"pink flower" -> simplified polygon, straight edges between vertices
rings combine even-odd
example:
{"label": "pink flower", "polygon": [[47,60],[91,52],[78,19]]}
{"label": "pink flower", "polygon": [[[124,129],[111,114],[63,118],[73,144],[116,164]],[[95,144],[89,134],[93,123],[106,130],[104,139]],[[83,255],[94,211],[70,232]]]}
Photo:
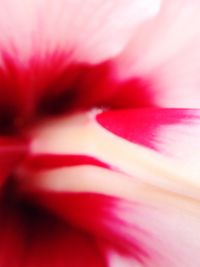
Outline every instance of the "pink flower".
{"label": "pink flower", "polygon": [[198,25],[200,21],[199,12],[200,3],[196,0],[118,0],[114,1],[92,0],[81,1],[77,0],[31,0],[20,2],[16,0],[2,0],[0,8],[0,191],[0,266],[5,267],[86,267],[200,267],[200,259],[198,255],[200,249],[199,172],[199,141],[200,127],[199,96],[199,47],[200,33]]}

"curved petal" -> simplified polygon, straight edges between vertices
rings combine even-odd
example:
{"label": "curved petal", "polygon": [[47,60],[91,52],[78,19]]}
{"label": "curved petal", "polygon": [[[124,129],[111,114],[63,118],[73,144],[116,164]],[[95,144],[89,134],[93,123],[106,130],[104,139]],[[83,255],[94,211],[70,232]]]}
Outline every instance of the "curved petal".
{"label": "curved petal", "polygon": [[145,77],[152,85],[152,93],[154,96],[154,100],[157,105],[165,107],[199,107],[199,86],[200,82],[199,77],[199,73],[200,67],[199,63],[200,55],[199,50],[200,36],[199,25],[200,21],[198,11],[200,6],[198,0],[186,1],[188,0],[165,0],[162,5],[159,14],[149,22],[143,24],[134,36],[125,50],[118,59],[119,63],[118,69],[121,77]]}
{"label": "curved petal", "polygon": [[[121,192],[120,182],[124,174],[138,179],[146,183],[150,183],[160,187],[165,188],[199,198],[198,190],[200,185],[198,177],[199,169],[198,163],[199,159],[198,141],[199,131],[199,112],[196,110],[167,110],[151,109],[149,110],[134,110],[114,111],[86,113],[80,113],[56,121],[44,123],[32,132],[33,141],[31,145],[31,153],[33,157],[39,154],[84,155],[90,156],[106,164],[105,168],[98,168],[89,163],[89,166],[77,166],[58,168],[41,171],[43,178],[44,186],[54,187],[57,183],[54,177],[56,177],[60,187],[63,180],[67,184],[72,191],[92,189],[101,192],[105,190],[111,194],[116,190]],[[109,175],[112,175],[116,183],[113,188],[111,179],[104,183]],[[92,172],[95,172],[94,183],[90,183]],[[126,193],[130,192],[127,179],[126,180]],[[78,175],[76,179],[72,179],[76,173],[82,173],[82,175]],[[189,153],[191,159],[184,163]],[[36,179],[37,184],[41,179]],[[52,183],[48,183],[48,177]],[[65,176],[69,177],[65,180]],[[31,179],[26,182],[31,182]]]}

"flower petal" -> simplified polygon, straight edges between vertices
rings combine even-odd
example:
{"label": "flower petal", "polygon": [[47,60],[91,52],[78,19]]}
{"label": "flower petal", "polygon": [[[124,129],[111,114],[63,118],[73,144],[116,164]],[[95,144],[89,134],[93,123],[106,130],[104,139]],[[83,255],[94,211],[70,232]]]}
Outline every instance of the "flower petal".
{"label": "flower petal", "polygon": [[116,75],[112,61],[107,61],[99,64],[77,63],[67,61],[64,54],[55,53],[42,60],[39,58],[33,58],[28,66],[23,66],[7,55],[4,55],[4,67],[0,67],[0,134],[18,134],[23,132],[31,123],[36,121],[42,117],[49,116],[58,115],[76,110],[90,109],[94,107],[107,107],[122,108],[148,106],[154,105],[154,99],[151,93],[151,87],[145,79],[131,79],[124,82],[120,82]]}
{"label": "flower petal", "polygon": [[[0,92],[1,96],[0,103],[0,120],[8,120],[9,127],[15,130],[24,127],[42,113],[48,114],[59,110],[68,109],[74,106],[82,108],[108,104],[116,88],[115,83],[108,74],[109,70],[106,62],[121,51],[140,22],[149,18],[157,13],[161,0],[150,0],[146,1],[136,0],[119,0],[109,3],[102,0],[87,0],[84,4],[84,8],[80,8],[82,1],[62,0],[57,1],[39,0],[34,1],[30,0],[20,3],[15,0],[9,0],[2,3],[0,10]],[[99,63],[94,66],[90,63]]]}
{"label": "flower petal", "polygon": [[[192,152],[193,146],[190,141],[198,143],[198,138],[192,139],[194,130],[198,132],[199,126],[199,112],[195,110],[167,110],[153,109],[141,110],[129,110],[80,113],[60,119],[60,121],[43,123],[33,134],[34,140],[31,147],[32,156],[44,153],[51,153],[55,155],[87,155],[107,163],[109,167],[86,164],[78,164],[73,166],[50,169],[41,169],[33,173],[26,171],[23,182],[22,192],[32,200],[47,208],[65,220],[70,222],[89,233],[106,241],[107,246],[104,252],[111,267],[116,266],[131,266],[164,267],[173,266],[180,267],[184,266],[199,267],[200,260],[197,256],[200,248],[199,227],[200,223],[199,202],[199,185],[198,172],[192,171],[193,166],[183,166],[182,162],[177,156],[173,141],[169,147],[173,157],[166,155],[165,147],[169,136],[176,136],[175,141],[188,142],[188,147]],[[195,161],[199,157],[198,151],[194,156]],[[188,131],[193,126],[190,137],[188,137]],[[183,137],[186,132],[187,138]]]}
{"label": "flower petal", "polygon": [[143,266],[152,267],[183,266],[198,267],[200,263],[199,257],[197,257],[200,246],[200,235],[198,230],[200,221],[199,204],[191,201],[186,198],[180,198],[174,194],[164,193],[154,188],[147,187],[138,188],[138,195],[133,195],[134,201],[130,202],[110,197],[103,195],[87,193],[69,194],[63,187],[61,192],[56,192],[56,190],[34,190],[29,194],[29,198],[52,211],[61,218],[88,233],[98,240],[102,241],[101,249],[107,260],[110,267],[120,266]]}
{"label": "flower petal", "polygon": [[[67,222],[93,236],[93,238],[100,242],[100,248],[107,251],[107,247],[111,247],[122,253],[130,254],[135,257],[138,261],[142,261],[142,259],[148,257],[148,253],[141,245],[139,240],[131,235],[129,236],[125,231],[124,220],[112,212],[116,210],[116,199],[105,195],[89,193],[78,193],[72,194],[66,193],[63,189],[63,192],[47,191],[36,191],[31,191],[28,198],[53,212],[59,217],[63,219]],[[139,232],[142,236],[142,230],[137,226],[134,230],[134,225],[132,225],[134,232]]]}
{"label": "flower petal", "polygon": [[59,220],[53,215],[38,207],[31,204],[26,200],[19,202],[19,199],[9,203],[7,202],[2,204],[2,200],[1,198],[0,217],[0,231],[1,235],[0,246],[0,265],[7,267],[19,267],[23,266],[32,267],[38,266],[39,267],[47,266],[52,267],[66,267],[64,266],[79,267],[85,266],[92,267],[106,267],[106,263],[98,247],[96,240],[91,236],[66,223]]}
{"label": "flower petal", "polygon": [[171,107],[199,107],[199,86],[200,82],[199,77],[199,72],[200,68],[199,63],[200,54],[199,51],[200,35],[199,26],[200,20],[198,12],[200,6],[199,1],[195,0],[190,1],[184,0],[164,0],[158,15],[151,20],[143,24],[138,30],[127,47],[118,60],[119,66],[119,72],[122,78],[133,77],[146,77],[152,85],[152,92],[155,96],[155,103],[160,106]]}
{"label": "flower petal", "polygon": [[[66,183],[72,191],[83,190],[88,183],[90,190],[104,192],[105,189],[110,194],[122,194],[123,198],[130,191],[129,186],[130,179],[123,179],[124,175],[134,177],[146,183],[165,188],[199,198],[199,188],[198,169],[199,153],[196,147],[198,143],[199,129],[199,112],[195,110],[168,110],[152,109],[148,110],[141,110],[109,111],[97,114],[97,112],[91,113],[81,113],[52,122],[43,123],[40,127],[33,132],[33,141],[31,145],[31,152],[33,157],[39,154],[76,155],[87,155],[107,164],[108,170],[96,167],[92,165],[88,166],[79,166],[50,170],[41,171],[43,179],[38,178],[36,183],[40,181],[45,186],[53,187],[57,184],[62,187],[62,182]],[[104,182],[110,174],[116,182],[114,188],[112,185],[113,181],[110,179],[108,183]],[[185,163],[188,153],[189,153],[191,158],[186,165]],[[120,185],[122,180],[124,180],[122,184],[126,185],[123,192]],[[78,175],[76,179],[72,179],[76,173],[82,173],[82,175]],[[92,172],[96,173],[95,178],[90,177]],[[89,182],[95,180],[97,184]],[[67,175],[68,179],[64,179]],[[57,180],[53,179],[57,176]],[[26,182],[31,182],[31,179]]]}
{"label": "flower petal", "polygon": [[104,113],[97,115],[97,121],[108,130],[117,135],[131,142],[148,147],[176,160],[187,165],[192,168],[198,168],[200,156],[198,146],[199,146],[200,122],[200,109],[158,109],[151,108],[149,109],[134,109],[102,112]]}
{"label": "flower petal", "polygon": [[151,0],[145,1],[133,0],[135,1],[125,0],[111,1],[107,2],[102,0],[86,0],[83,7],[82,1],[78,0],[74,1],[68,0],[51,1],[43,0],[20,2],[11,0],[2,2],[0,13],[0,41],[1,51],[5,51],[13,56],[21,62],[31,58],[36,55],[45,56],[59,50],[63,50],[67,53],[72,53],[76,59],[89,60],[96,61],[103,60],[120,52],[130,37],[133,31],[140,22],[156,14],[159,9],[160,4],[160,0]]}
{"label": "flower petal", "polygon": [[[77,230],[69,226],[65,226],[65,228],[58,224],[56,228],[51,229],[49,226],[43,225],[40,231],[35,232],[36,236],[32,243],[32,249],[29,251],[26,265],[27,267],[42,266],[46,265],[52,267],[63,267],[67,266],[78,267],[86,266],[93,267],[106,267],[104,260],[99,251],[97,245],[92,237]],[[45,231],[45,226],[49,229],[41,237],[41,231]]]}
{"label": "flower petal", "polygon": [[[110,267],[119,266],[119,267],[124,266],[152,267],[156,266],[161,267],[174,266],[178,267],[187,266],[195,267],[199,266],[199,257],[197,257],[200,245],[199,238],[199,231],[198,231],[200,220],[198,209],[199,205],[196,208],[196,213],[186,212],[183,207],[186,204],[183,202],[178,209],[173,207],[176,200],[172,203],[166,203],[166,205],[159,205],[159,198],[157,205],[151,205],[150,202],[145,201],[146,204],[137,205],[132,209],[120,209],[119,214],[125,221],[131,225],[133,223],[141,228],[147,234],[139,237],[135,232],[134,237],[139,239],[141,243],[144,242],[143,246],[149,253],[150,257],[145,259],[144,262],[135,263],[135,259],[130,257],[126,257],[121,253],[115,253],[117,252],[112,250],[107,254],[110,262]],[[127,227],[127,233],[131,233],[131,229]]]}

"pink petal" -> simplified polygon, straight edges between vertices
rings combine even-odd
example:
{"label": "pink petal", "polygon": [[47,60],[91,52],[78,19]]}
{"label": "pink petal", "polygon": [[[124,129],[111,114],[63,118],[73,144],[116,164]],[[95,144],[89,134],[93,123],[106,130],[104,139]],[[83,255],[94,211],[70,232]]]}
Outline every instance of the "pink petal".
{"label": "pink petal", "polygon": [[10,1],[3,1],[0,11],[0,41],[1,51],[5,51],[21,62],[26,61],[36,55],[36,54],[42,58],[59,50],[73,55],[74,59],[90,61],[95,62],[104,60],[119,53],[123,48],[139,23],[153,16],[158,12],[160,4],[160,0],[151,0],[145,1],[133,0],[135,1],[126,0],[112,1],[108,2],[101,0],[97,0],[93,1],[89,0],[85,1],[82,7],[82,1],[61,0],[57,1],[38,0],[34,1],[30,0],[21,2],[8,0]]}
{"label": "pink petal", "polygon": [[119,59],[119,72],[122,79],[129,77],[142,77],[147,79],[152,85],[152,92],[155,97],[155,104],[167,107],[199,107],[199,83],[200,85],[199,74],[200,69],[199,62],[200,57],[199,48],[200,36],[199,25],[200,21],[198,12],[200,5],[199,1],[195,0],[190,1],[184,0],[164,0],[158,15],[142,25],[134,36],[125,50],[121,55]]}
{"label": "pink petal", "polygon": [[96,194],[68,194],[63,187],[63,193],[54,191],[32,191],[29,197],[37,203],[52,211],[59,217],[90,234],[97,240],[101,240],[101,250],[107,261],[109,266],[113,267],[120,266],[140,266],[151,267],[156,266],[160,267],[175,266],[180,267],[185,266],[198,267],[200,263],[199,257],[197,257],[200,246],[199,237],[200,239],[199,230],[200,216],[198,208],[198,204],[187,199],[174,195],[169,192],[165,193],[154,188],[139,189],[139,194],[134,196],[135,202],[125,202],[122,200]]}
{"label": "pink petal", "polygon": [[[131,0],[106,3],[101,0],[87,1],[84,5],[84,10],[78,7],[83,4],[79,1],[62,0],[58,2],[42,0],[32,1],[30,0],[20,4],[16,1],[4,1],[0,10],[0,92],[1,96],[0,103],[0,120],[7,121],[9,130],[16,131],[25,127],[37,117],[43,115],[52,115],[52,113],[65,111],[74,108],[87,108],[93,106],[126,106],[145,105],[151,103],[148,87],[144,81],[134,80],[124,84],[119,83],[113,71],[113,67],[108,60],[121,51],[134,31],[141,22],[155,15],[159,8],[160,0],[149,1]],[[138,86],[144,94],[137,94]],[[132,96],[132,87],[134,87],[134,96]],[[129,103],[125,102],[129,96]],[[90,63],[99,63],[95,65]]]}
{"label": "pink petal", "polygon": [[97,115],[97,121],[108,130],[117,135],[131,142],[151,148],[159,152],[178,160],[182,163],[194,166],[199,160],[200,156],[198,147],[199,145],[200,123],[200,110],[196,109],[151,109],[134,109],[102,112],[104,113]]}
{"label": "pink petal", "polygon": [[[175,203],[177,200],[176,198],[170,202],[166,201],[165,204],[159,203],[160,199],[158,196],[157,203],[152,205],[150,200],[147,198],[145,204],[132,206],[119,210],[118,216],[121,216],[127,224],[127,232],[130,236],[132,233],[134,237],[139,239],[142,244],[143,242],[143,248],[149,252],[149,257],[143,260],[145,262],[137,262],[134,257],[126,257],[122,254],[111,249],[107,254],[110,267],[134,266],[141,267],[155,267],[153,266],[161,267],[174,266],[178,267],[187,266],[195,267],[199,266],[200,262],[198,255],[198,253],[200,246],[199,226],[200,220],[198,208],[199,207],[198,203],[193,205],[183,201],[178,207]],[[133,233],[133,230],[129,228],[133,224],[139,226],[146,234],[142,235],[138,233]],[[185,207],[193,206],[194,210],[186,209]]]}

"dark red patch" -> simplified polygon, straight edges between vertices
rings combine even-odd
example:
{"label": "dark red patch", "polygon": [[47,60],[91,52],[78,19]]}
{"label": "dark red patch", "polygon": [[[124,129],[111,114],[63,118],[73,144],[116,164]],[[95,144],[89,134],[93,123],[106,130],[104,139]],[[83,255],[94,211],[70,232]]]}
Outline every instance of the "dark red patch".
{"label": "dark red patch", "polygon": [[154,101],[153,90],[151,90],[152,86],[151,82],[141,78],[136,77],[138,78],[133,78],[123,82],[118,83],[117,89],[113,94],[109,100],[108,105],[110,107],[115,109],[130,108],[134,108],[150,107],[155,106]]}
{"label": "dark red patch", "polygon": [[4,199],[0,198],[0,266],[5,267],[20,267],[24,266],[29,267],[42,267],[46,266],[51,267],[64,267],[68,266],[73,267],[81,267],[85,266],[90,267],[108,267],[98,248],[96,238],[70,224],[61,220],[49,211],[30,202],[26,199],[21,199],[12,194],[9,203],[7,198]]}
{"label": "dark red patch", "polygon": [[153,96],[151,92],[151,84],[140,78],[136,78],[125,81],[119,81],[114,71],[112,62],[105,62],[97,65],[81,64],[70,64],[63,69],[60,74],[55,76],[55,80],[50,83],[49,84],[44,91],[45,93],[41,96],[38,111],[47,115],[52,114],[60,114],[67,111],[79,109],[89,109],[95,107],[120,108],[126,107],[127,108],[134,108],[144,106],[153,106]]}
{"label": "dark red patch", "polygon": [[[113,197],[92,193],[72,193],[58,192],[36,191],[27,191],[28,195],[31,200],[35,200],[40,205],[46,208],[73,225],[87,232],[95,237],[99,240],[104,240],[107,244],[121,253],[132,257],[141,262],[150,256],[148,251],[143,246],[140,241],[129,235],[127,229],[132,229],[134,226],[136,231],[143,231],[136,226],[126,224],[126,220],[115,215],[115,211],[119,211],[119,205],[118,207],[119,200]],[[131,207],[134,207],[133,202]]]}
{"label": "dark red patch", "polygon": [[76,63],[69,61],[70,56],[62,53],[55,53],[51,55],[47,55],[46,58],[33,57],[26,66],[12,59],[8,54],[3,53],[4,66],[0,68],[0,134],[14,133],[18,131],[42,116],[53,116],[76,110],[88,109],[93,107],[132,108],[144,106],[153,106],[153,96],[151,92],[151,83],[139,77],[124,81],[119,81],[114,69],[113,61],[108,61],[97,65]]}

